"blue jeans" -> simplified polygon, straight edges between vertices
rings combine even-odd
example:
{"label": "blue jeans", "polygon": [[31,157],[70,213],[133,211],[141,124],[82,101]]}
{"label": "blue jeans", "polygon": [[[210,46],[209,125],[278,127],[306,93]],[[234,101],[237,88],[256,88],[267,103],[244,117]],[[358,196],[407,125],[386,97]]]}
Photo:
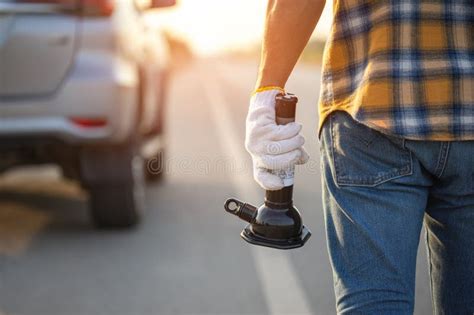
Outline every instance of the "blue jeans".
{"label": "blue jeans", "polygon": [[474,141],[444,142],[407,140],[385,135],[357,122],[344,112],[335,112],[326,121],[321,134],[321,162],[323,182],[323,199],[328,248],[333,269],[336,300],[338,314],[384,315],[389,314],[413,314],[416,260],[417,250],[421,228],[425,224],[434,314],[474,315]]}

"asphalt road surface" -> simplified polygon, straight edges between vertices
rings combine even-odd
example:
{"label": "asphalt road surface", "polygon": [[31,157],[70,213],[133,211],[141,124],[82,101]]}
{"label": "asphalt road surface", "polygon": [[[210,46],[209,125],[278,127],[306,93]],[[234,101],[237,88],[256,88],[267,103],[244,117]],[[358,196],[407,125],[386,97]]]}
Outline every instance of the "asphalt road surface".
{"label": "asphalt road surface", "polygon": [[[168,123],[169,146],[165,181],[148,187],[146,221],[134,231],[96,231],[88,221],[87,195],[73,183],[61,179],[55,167],[27,168],[11,171],[0,178],[0,315],[88,315],[215,314],[335,314],[332,275],[326,249],[321,204],[316,105],[319,94],[319,68],[314,66],[298,66],[286,87],[300,98],[296,119],[303,124],[311,159],[308,165],[297,167],[294,199],[313,235],[301,250],[280,251],[250,246],[238,237],[245,223],[224,212],[223,203],[230,195],[258,205],[262,202],[263,191],[252,181],[250,160],[243,148],[245,114],[249,95],[256,77],[256,64],[242,61],[200,60],[177,72],[173,79],[169,100]],[[425,247],[422,240],[418,262],[415,315],[431,314]]]}

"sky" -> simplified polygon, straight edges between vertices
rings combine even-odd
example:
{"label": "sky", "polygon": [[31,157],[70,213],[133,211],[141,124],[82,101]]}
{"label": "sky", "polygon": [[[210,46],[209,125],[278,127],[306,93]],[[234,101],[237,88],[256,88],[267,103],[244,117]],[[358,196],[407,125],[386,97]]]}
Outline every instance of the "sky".
{"label": "sky", "polygon": [[[249,45],[261,41],[263,30],[263,25],[267,1],[261,0],[180,0],[174,8],[161,9],[157,10],[150,19],[151,23],[159,25],[187,40],[196,52],[203,55],[211,55],[221,51]],[[325,38],[330,29],[331,19],[332,1],[327,1],[325,10],[312,37]]]}

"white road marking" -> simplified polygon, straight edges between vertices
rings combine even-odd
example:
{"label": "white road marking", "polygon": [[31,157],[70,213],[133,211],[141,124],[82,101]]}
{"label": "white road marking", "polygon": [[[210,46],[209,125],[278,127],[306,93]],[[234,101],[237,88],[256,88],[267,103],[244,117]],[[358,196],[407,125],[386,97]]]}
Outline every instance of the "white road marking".
{"label": "white road marking", "polygon": [[[259,278],[263,288],[266,301],[270,314],[311,314],[311,309],[305,293],[300,284],[290,260],[288,252],[254,246],[252,246],[252,253],[256,265]],[[232,127],[234,123],[227,107],[226,102],[215,78],[208,76],[201,76],[205,93],[212,113],[212,118],[216,126],[216,134],[226,155],[230,155],[236,159],[237,163],[243,163],[245,157],[242,142]],[[233,172],[230,177],[236,189],[237,196],[251,200],[256,200],[261,199],[253,188],[254,186],[248,185],[248,181],[252,179],[242,172]]]}

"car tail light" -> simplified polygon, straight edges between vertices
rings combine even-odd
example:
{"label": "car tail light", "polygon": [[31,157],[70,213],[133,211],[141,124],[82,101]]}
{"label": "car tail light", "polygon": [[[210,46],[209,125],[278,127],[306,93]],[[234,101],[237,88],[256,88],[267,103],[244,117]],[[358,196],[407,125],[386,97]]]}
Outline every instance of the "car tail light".
{"label": "car tail light", "polygon": [[71,117],[70,120],[71,122],[80,127],[87,128],[96,128],[105,127],[107,124],[107,120],[103,118],[97,118],[77,117]]}

